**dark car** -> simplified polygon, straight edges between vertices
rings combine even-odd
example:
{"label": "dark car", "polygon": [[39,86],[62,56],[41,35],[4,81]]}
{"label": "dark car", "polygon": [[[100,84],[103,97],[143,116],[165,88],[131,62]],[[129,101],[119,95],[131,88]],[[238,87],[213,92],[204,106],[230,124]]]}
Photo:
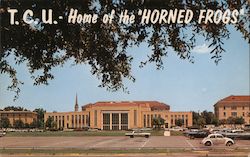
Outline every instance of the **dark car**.
{"label": "dark car", "polygon": [[198,138],[203,138],[207,137],[210,133],[207,131],[200,130],[198,131],[193,132],[191,131],[192,132],[187,132],[186,135],[187,136],[191,138],[191,139]]}

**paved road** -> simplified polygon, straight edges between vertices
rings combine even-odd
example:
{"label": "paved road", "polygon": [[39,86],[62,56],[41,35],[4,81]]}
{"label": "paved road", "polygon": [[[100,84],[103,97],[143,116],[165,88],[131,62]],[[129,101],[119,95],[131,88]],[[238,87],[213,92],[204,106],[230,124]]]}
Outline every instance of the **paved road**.
{"label": "paved road", "polygon": [[[191,148],[195,149],[204,148],[204,146],[200,144],[201,139],[197,139],[193,140],[187,138],[183,136],[172,136],[168,137],[160,136],[153,136],[149,138],[139,137],[131,138],[123,136],[86,136],[82,137],[4,137],[0,138],[0,147],[26,147],[57,148],[61,147],[64,148],[78,148],[85,149],[96,148],[115,149],[119,149],[142,148]],[[232,148],[238,147],[239,148],[250,148],[250,140],[236,140],[236,144]],[[222,145],[217,145],[212,147],[223,147],[227,147]]]}
{"label": "paved road", "polygon": [[[213,153],[207,153],[209,154],[201,153],[196,154],[194,153],[175,153],[169,154],[163,153],[159,153],[157,154],[114,154],[116,155],[108,154],[98,154],[100,155],[92,154],[75,154],[57,155],[53,155],[53,157],[63,157],[67,156],[72,157],[82,157],[86,156],[97,157],[134,157],[161,157],[165,156],[177,157],[249,157],[250,155],[250,153],[233,153],[229,154]],[[0,153],[0,157],[36,157],[51,157],[51,155],[42,155],[37,154],[31,155],[32,154],[22,155],[18,155],[14,154],[10,155],[11,154],[5,154],[2,156]]]}

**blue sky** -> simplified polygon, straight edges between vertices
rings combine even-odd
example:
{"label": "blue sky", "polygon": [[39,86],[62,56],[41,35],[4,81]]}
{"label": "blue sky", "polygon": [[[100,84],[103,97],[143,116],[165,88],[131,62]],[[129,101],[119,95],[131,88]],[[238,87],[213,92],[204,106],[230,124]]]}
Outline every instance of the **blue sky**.
{"label": "blue sky", "polygon": [[34,86],[25,66],[26,65],[17,66],[18,76],[25,84],[21,86],[21,92],[18,101],[13,102],[14,93],[5,90],[10,83],[10,79],[1,73],[0,78],[0,108],[10,105],[21,106],[31,110],[42,107],[48,111],[72,111],[74,106],[76,92],[78,95],[78,101],[81,106],[89,103],[93,103],[98,101],[145,100],[154,100],[166,103],[170,105],[172,111],[201,111],[206,110],[213,111],[213,106],[218,100],[230,95],[249,95],[250,91],[249,86],[249,44],[242,38],[240,33],[231,29],[231,38],[225,41],[224,47],[226,51],[223,55],[222,61],[217,65],[210,59],[211,55],[208,52],[207,43],[203,40],[198,40],[198,45],[194,50],[195,63],[192,64],[184,60],[180,60],[172,50],[164,60],[164,70],[156,70],[155,64],[149,64],[143,68],[139,68],[140,62],[145,60],[147,55],[152,51],[144,42],[140,47],[133,47],[128,50],[134,57],[132,68],[132,74],[136,77],[136,82],[125,80],[124,82],[131,94],[127,94],[121,91],[115,92],[106,91],[106,89],[97,87],[100,82],[96,77],[91,75],[89,65],[81,65],[73,66],[69,63],[61,67],[55,68],[53,72],[55,79],[49,82],[49,85]]}

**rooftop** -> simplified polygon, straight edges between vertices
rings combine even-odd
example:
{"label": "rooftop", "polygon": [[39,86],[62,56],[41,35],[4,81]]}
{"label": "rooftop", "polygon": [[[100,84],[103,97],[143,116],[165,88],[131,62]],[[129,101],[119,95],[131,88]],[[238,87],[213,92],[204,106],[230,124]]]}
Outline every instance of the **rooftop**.
{"label": "rooftop", "polygon": [[236,95],[232,95],[230,96],[229,96],[218,101],[218,102],[214,105],[223,103],[238,102],[243,102],[250,105],[250,95],[240,95],[234,96]]}
{"label": "rooftop", "polygon": [[236,96],[233,95],[229,96],[225,98],[220,100],[221,101],[249,101],[250,103],[250,95],[246,95]]}
{"label": "rooftop", "polygon": [[28,111],[18,111],[11,110],[7,111],[0,111],[0,113],[31,113],[38,114],[36,112]]}
{"label": "rooftop", "polygon": [[170,108],[170,106],[164,103],[163,103],[156,101],[100,101],[102,102],[97,102],[93,104],[88,104],[83,106],[83,108],[86,108],[92,106],[96,106],[94,107],[101,106],[133,106],[150,107],[152,111],[153,110],[169,110]]}

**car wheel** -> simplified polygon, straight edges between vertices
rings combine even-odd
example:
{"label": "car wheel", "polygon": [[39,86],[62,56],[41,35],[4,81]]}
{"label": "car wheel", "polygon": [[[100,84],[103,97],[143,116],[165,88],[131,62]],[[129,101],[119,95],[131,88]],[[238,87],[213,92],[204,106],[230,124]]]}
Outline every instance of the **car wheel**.
{"label": "car wheel", "polygon": [[234,144],[230,141],[229,140],[226,144],[226,146],[230,146]]}
{"label": "car wheel", "polygon": [[211,146],[213,144],[209,141],[208,140],[205,144],[205,146]]}
{"label": "car wheel", "polygon": [[145,135],[145,138],[149,138],[149,135]]}
{"label": "car wheel", "polygon": [[134,138],[133,134],[132,136],[131,134],[130,138]]}

